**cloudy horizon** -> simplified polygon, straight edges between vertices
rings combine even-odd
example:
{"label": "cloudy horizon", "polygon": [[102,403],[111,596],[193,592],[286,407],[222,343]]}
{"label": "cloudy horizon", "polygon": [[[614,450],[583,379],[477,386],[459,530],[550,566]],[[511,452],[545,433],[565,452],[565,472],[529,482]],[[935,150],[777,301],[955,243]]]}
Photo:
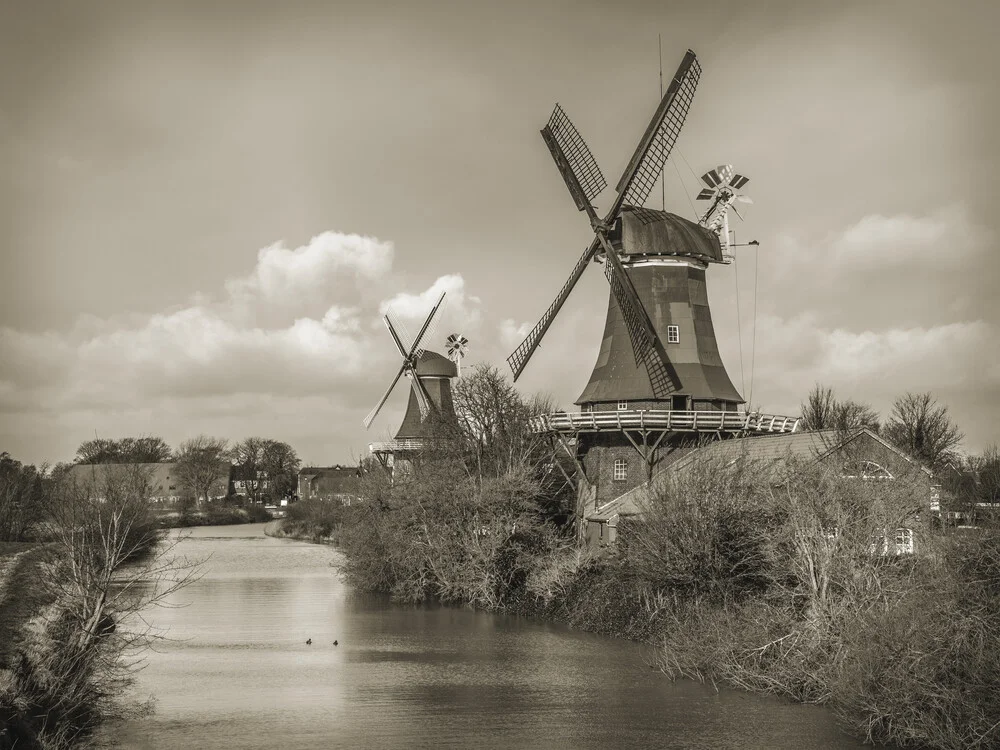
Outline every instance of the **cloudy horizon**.
{"label": "cloudy horizon", "polygon": [[[1000,15],[990,4],[845,3],[823,9],[719,2],[674,9],[653,3],[462,5],[441,2],[373,8],[353,3],[94,4],[6,5],[0,12],[3,107],[0,111],[0,194],[6,207],[0,301],[0,449],[27,463],[69,461],[84,439],[158,435],[172,445],[201,433],[238,440],[254,434],[292,443],[306,465],[354,462],[398,426],[407,398],[401,384],[368,432],[360,424],[398,368],[398,356],[379,318],[390,307],[413,332],[441,291],[448,294],[432,350],[454,331],[471,340],[464,368],[486,361],[509,372],[504,359],[552,300],[591,234],[572,204],[537,132],[558,100],[581,131],[613,185],[658,101],[657,34],[662,34],[664,74],[668,77],[690,46],[705,70],[663,183],[666,209],[692,219],[698,174],[727,161],[752,179],[745,190],[755,199],[736,236],[761,246],[739,248],[737,264],[709,268],[709,293],[723,361],[742,395],[767,412],[794,415],[816,381],[887,414],[893,399],[907,391],[933,393],[962,428],[968,453],[1000,440],[1000,380],[997,281],[1000,179],[989,127],[1000,112],[990,34]],[[548,392],[566,409],[580,395],[596,358],[607,304],[607,285],[598,269],[588,269],[517,384],[524,392]],[[660,207],[659,185],[647,205]]]}

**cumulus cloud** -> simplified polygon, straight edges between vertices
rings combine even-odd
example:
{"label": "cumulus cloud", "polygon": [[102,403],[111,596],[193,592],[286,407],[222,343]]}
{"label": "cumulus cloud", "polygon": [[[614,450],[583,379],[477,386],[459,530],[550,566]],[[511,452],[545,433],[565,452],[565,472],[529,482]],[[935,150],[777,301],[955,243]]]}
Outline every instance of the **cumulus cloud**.
{"label": "cumulus cloud", "polygon": [[899,214],[888,216],[877,214],[866,215],[846,228],[818,237],[784,234],[779,236],[776,249],[779,270],[786,269],[792,276],[807,269],[813,273],[848,275],[900,268],[927,269],[936,267],[943,263],[954,264],[973,260],[989,245],[990,233],[977,222],[965,206],[956,204],[940,208],[926,215]]}
{"label": "cumulus cloud", "polygon": [[532,322],[526,321],[519,324],[512,318],[502,319],[499,324],[498,329],[502,344],[508,349],[512,349],[521,343],[531,330],[533,326]]}
{"label": "cumulus cloud", "polygon": [[[82,317],[69,331],[32,333],[0,327],[0,345],[5,353],[0,366],[0,410],[53,409],[63,410],[132,409],[135,404],[208,398],[225,400],[240,396],[303,398],[322,395],[345,402],[369,387],[369,373],[394,353],[369,334],[387,303],[405,315],[425,315],[442,291],[447,291],[453,314],[466,321],[479,321],[479,299],[467,294],[462,276],[443,276],[419,293],[400,293],[380,304],[380,289],[392,282],[393,244],[370,237],[325,232],[295,250],[273,245],[260,251],[255,267],[248,274],[226,281],[221,302],[201,291],[187,305],[150,315],[123,314],[109,319]],[[311,300],[316,313],[289,315],[283,322],[267,324],[266,312],[278,304],[287,313],[305,310]],[[356,304],[337,304],[350,291],[356,295]],[[379,280],[367,289],[353,282],[357,279]]]}
{"label": "cumulus cloud", "polygon": [[381,315],[389,314],[404,329],[399,332],[409,342],[417,333],[427,316],[444,293],[445,298],[422,342],[422,346],[439,351],[444,349],[444,340],[438,331],[459,332],[467,336],[476,332],[481,322],[481,301],[478,297],[467,294],[464,279],[460,274],[449,274],[437,278],[427,289],[420,293],[400,292],[380,303],[379,310]]}
{"label": "cumulus cloud", "polygon": [[982,320],[954,322],[936,326],[854,331],[825,326],[817,322],[815,316],[805,315],[788,320],[767,316],[760,320],[758,335],[758,379],[809,384],[818,380],[849,384],[870,385],[873,390],[885,386],[893,390],[928,390],[940,385],[963,386],[986,377],[996,377],[995,368],[979,368],[976,363],[985,364],[987,352],[994,351],[1000,342],[997,329]]}
{"label": "cumulus cloud", "polygon": [[391,270],[394,251],[393,244],[372,237],[327,231],[311,239],[309,243],[294,249],[287,248],[280,242],[259,250],[256,266],[247,276],[227,281],[225,286],[231,302],[252,305],[266,303],[281,308],[297,308],[326,299],[337,280],[347,274],[354,279],[371,280],[383,278]]}

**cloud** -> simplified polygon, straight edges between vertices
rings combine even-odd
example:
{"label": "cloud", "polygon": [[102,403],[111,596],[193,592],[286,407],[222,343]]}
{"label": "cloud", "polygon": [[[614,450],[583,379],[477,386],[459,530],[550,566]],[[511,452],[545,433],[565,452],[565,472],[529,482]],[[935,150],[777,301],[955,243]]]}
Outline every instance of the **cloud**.
{"label": "cloud", "polygon": [[786,234],[779,236],[776,251],[779,268],[787,269],[789,276],[808,269],[815,273],[858,276],[857,274],[903,267],[925,270],[939,266],[943,263],[954,264],[975,260],[989,244],[991,234],[978,223],[963,205],[956,204],[940,208],[927,215],[900,214],[889,216],[878,214],[866,215],[845,229],[829,233],[822,237],[814,238]]}
{"label": "cloud", "polygon": [[505,348],[512,349],[521,343],[532,329],[533,324],[528,321],[523,322],[519,324],[512,318],[502,319],[498,327],[500,339]]}
{"label": "cloud", "polygon": [[408,342],[412,340],[443,293],[446,295],[442,304],[423,341],[427,348],[438,350],[443,349],[442,337],[436,331],[460,332],[468,336],[477,330],[481,322],[480,298],[466,294],[464,278],[459,274],[448,274],[438,278],[424,291],[418,294],[401,292],[381,302],[378,309],[381,315],[390,314],[393,319],[402,324],[404,337]]}
{"label": "cloud", "polygon": [[[464,281],[459,275],[442,276],[421,293],[397,293],[387,302],[379,302],[379,290],[389,283],[400,283],[392,277],[393,245],[374,238],[325,232],[301,247],[289,250],[276,244],[261,250],[252,272],[225,282],[222,300],[213,303],[211,294],[195,293],[188,305],[150,315],[125,314],[106,319],[83,315],[70,331],[31,333],[0,327],[0,345],[6,354],[0,364],[0,409],[9,412],[29,409],[71,411],[102,409],[130,410],[143,403],[162,403],[211,398],[222,404],[238,396],[302,398],[321,396],[348,404],[369,391],[370,373],[395,356],[391,348],[371,335],[381,309],[390,303],[405,315],[419,314],[421,320],[442,291],[447,291],[453,318],[479,322],[479,299],[466,293]],[[344,286],[354,291],[356,304],[331,303],[343,297]],[[284,316],[281,323],[266,320],[276,303]],[[379,281],[367,287],[343,280],[343,276]],[[311,307],[314,313],[291,315],[295,311]]]}
{"label": "cloud", "polygon": [[265,303],[284,309],[294,309],[329,298],[330,290],[347,273],[355,280],[374,280],[384,278],[391,270],[394,252],[393,244],[372,237],[326,231],[312,238],[308,244],[289,250],[280,242],[259,250],[256,266],[249,275],[227,281],[225,287],[232,303],[254,305]]}

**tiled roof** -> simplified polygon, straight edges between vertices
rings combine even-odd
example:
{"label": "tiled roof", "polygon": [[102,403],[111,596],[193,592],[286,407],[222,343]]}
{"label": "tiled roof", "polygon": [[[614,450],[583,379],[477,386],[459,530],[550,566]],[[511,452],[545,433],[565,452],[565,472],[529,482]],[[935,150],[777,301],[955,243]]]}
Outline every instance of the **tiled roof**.
{"label": "tiled roof", "polygon": [[[805,461],[818,460],[864,435],[880,443],[928,475],[932,472],[885,439],[865,427],[849,434],[836,430],[825,430],[761,436],[716,441],[695,449],[664,467],[651,483],[655,488],[658,477],[678,474],[706,461],[724,465],[728,465],[742,459],[758,462],[769,469],[775,477],[780,477],[789,461]],[[639,514],[644,501],[651,489],[649,482],[618,497],[587,516],[591,521],[607,521],[617,515],[623,516]]]}
{"label": "tiled roof", "polygon": [[692,452],[669,468],[674,471],[681,471],[695,463],[707,460],[725,462],[742,458],[753,460],[783,462],[789,458],[807,460],[818,458],[846,441],[841,433],[835,430],[821,430],[821,431],[759,436],[738,439],[715,441]]}

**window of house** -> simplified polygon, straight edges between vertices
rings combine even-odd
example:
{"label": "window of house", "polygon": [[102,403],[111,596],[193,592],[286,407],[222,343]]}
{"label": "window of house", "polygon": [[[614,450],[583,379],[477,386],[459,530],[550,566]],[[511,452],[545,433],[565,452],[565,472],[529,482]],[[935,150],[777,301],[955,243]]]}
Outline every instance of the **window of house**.
{"label": "window of house", "polygon": [[893,477],[889,471],[879,464],[872,461],[863,461],[861,465],[861,475],[863,479],[892,479]]}
{"label": "window of house", "polygon": [[623,481],[627,480],[627,459],[615,459],[614,464],[614,468],[613,479],[616,481]]}
{"label": "window of house", "polygon": [[905,554],[913,554],[913,534],[912,529],[906,528],[898,528],[895,532],[894,543],[896,555]]}
{"label": "window of house", "polygon": [[628,402],[626,401],[618,401],[617,409],[620,411],[629,409],[628,408]]}
{"label": "window of house", "polygon": [[679,343],[679,326],[675,325],[667,325],[667,343]]}

